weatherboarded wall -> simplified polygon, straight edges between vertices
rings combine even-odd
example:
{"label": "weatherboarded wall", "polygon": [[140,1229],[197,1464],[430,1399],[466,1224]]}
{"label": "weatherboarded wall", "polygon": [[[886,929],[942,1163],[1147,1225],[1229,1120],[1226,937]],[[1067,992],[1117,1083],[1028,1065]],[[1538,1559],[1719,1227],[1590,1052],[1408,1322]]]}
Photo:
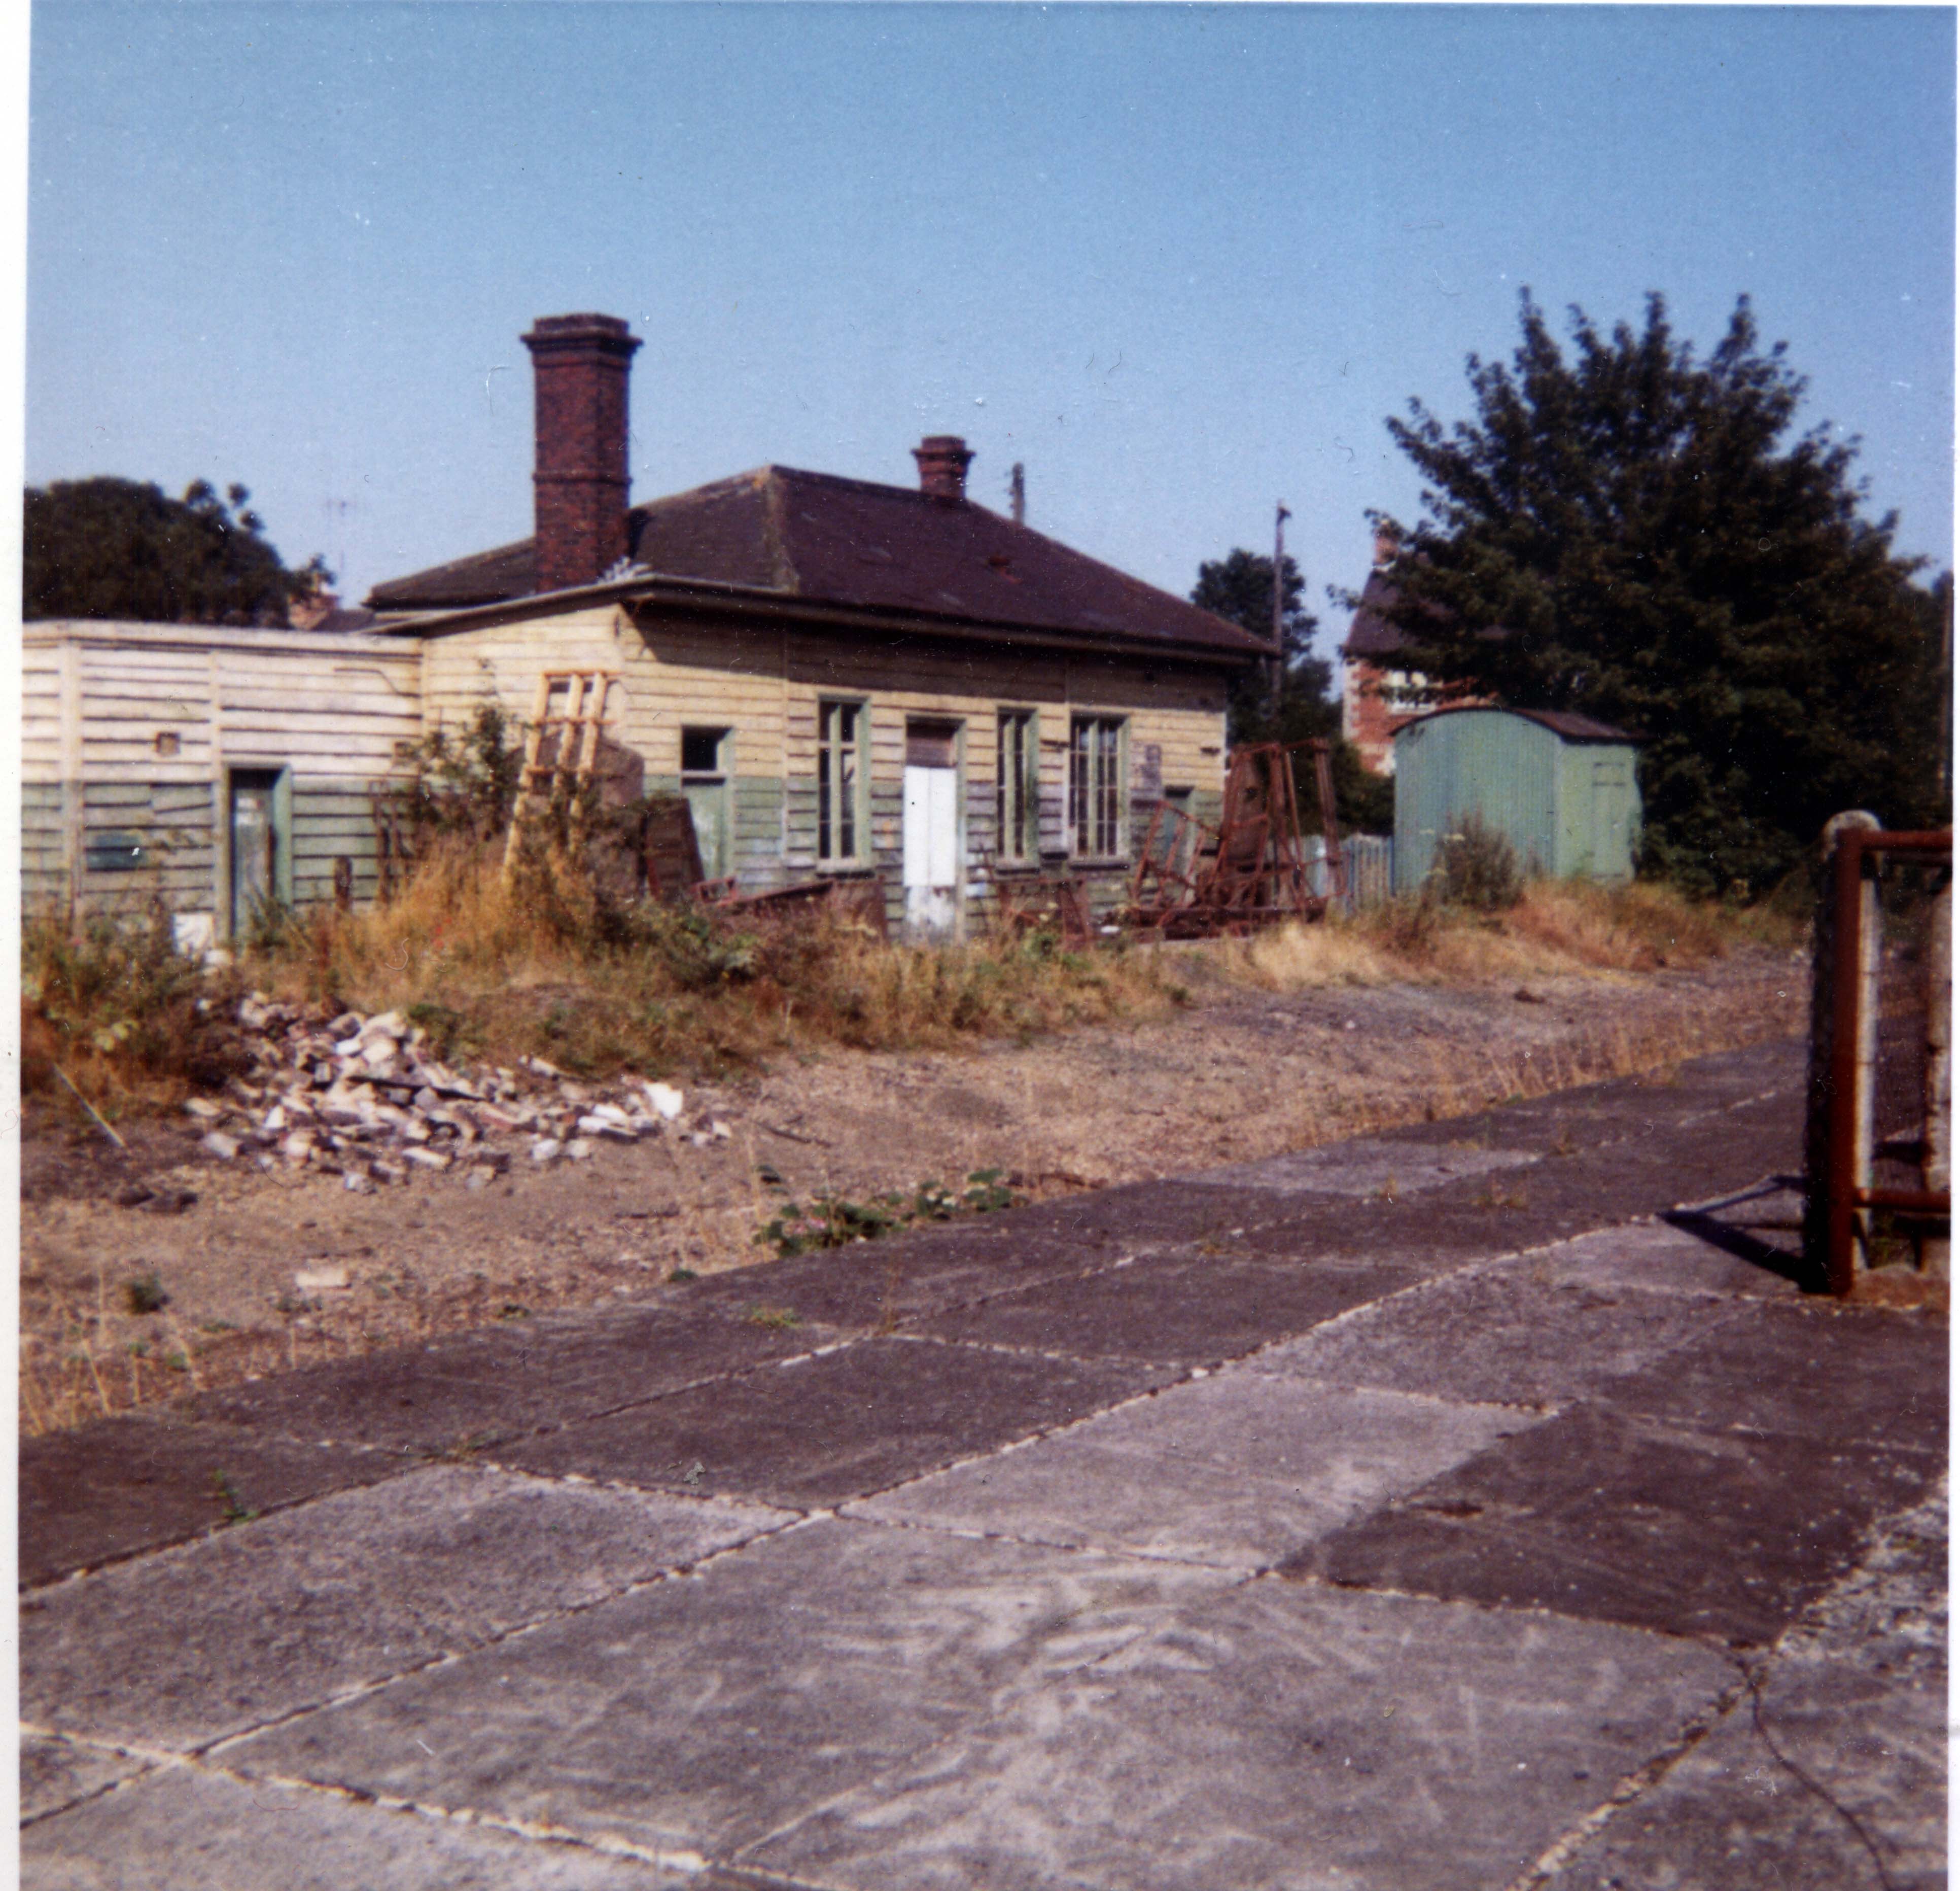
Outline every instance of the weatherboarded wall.
{"label": "weatherboarded wall", "polygon": [[275,891],[288,903],[332,897],[336,860],[350,861],[355,897],[371,896],[375,882],[371,791],[409,772],[422,725],[418,650],[392,640],[195,626],[58,622],[27,626],[23,652],[23,900],[27,909],[133,915],[162,908],[183,921],[186,937],[228,932],[231,906],[229,807],[235,780],[261,778],[271,787],[280,825]]}
{"label": "weatherboarded wall", "polygon": [[[241,789],[264,788],[277,829],[275,893],[302,905],[332,897],[336,861],[348,861],[357,899],[377,890],[372,793],[412,773],[417,744],[431,732],[461,733],[488,705],[510,718],[513,740],[536,708],[540,676],[573,670],[606,679],[606,733],[642,762],[648,791],[683,788],[717,832],[719,870],[752,890],[826,876],[881,880],[893,923],[903,919],[906,772],[923,739],[957,775],[956,925],[972,925],[1007,886],[1064,871],[1083,878],[1099,913],[1121,901],[1149,807],[1168,794],[1198,817],[1216,820],[1223,779],[1224,676],[1214,670],[1030,651],[896,631],[834,633],[664,608],[635,614],[611,605],[434,634],[354,637],[107,622],[30,625],[24,654],[24,894],[30,909],[138,914],[162,907],[183,920],[186,936],[227,936],[237,914],[234,804]],[[853,705],[860,718],[856,844],[848,859],[821,858],[818,812],[822,718],[828,704]],[[1115,732],[1115,845],[1080,848],[1071,806],[1071,743],[1089,721]],[[1025,718],[1033,826],[1020,858],[1002,842],[999,733],[1007,716]]]}
{"label": "weatherboarded wall", "polygon": [[[1224,677],[1185,665],[1084,659],[895,631],[835,632],[751,625],[666,606],[635,614],[612,606],[443,632],[425,641],[426,727],[460,731],[488,703],[519,721],[532,715],[541,673],[574,670],[609,673],[608,732],[644,759],[648,791],[682,787],[685,732],[721,733],[729,874],[752,890],[829,875],[883,879],[893,922],[902,917],[904,805],[908,736],[929,725],[950,730],[950,754],[959,774],[960,910],[970,918],[994,898],[1003,879],[1065,871],[1087,878],[1099,911],[1122,898],[1145,808],[1167,791],[1183,795],[1194,814],[1216,820],[1223,780]],[[1068,801],[1071,729],[1087,716],[1121,727],[1124,829],[1115,853],[1084,858],[1073,848]],[[821,714],[827,702],[858,705],[865,718],[860,843],[850,861],[822,859],[818,843]],[[1039,850],[1025,864],[1004,864],[1000,832],[999,727],[1002,713],[1032,714],[1039,813]]]}

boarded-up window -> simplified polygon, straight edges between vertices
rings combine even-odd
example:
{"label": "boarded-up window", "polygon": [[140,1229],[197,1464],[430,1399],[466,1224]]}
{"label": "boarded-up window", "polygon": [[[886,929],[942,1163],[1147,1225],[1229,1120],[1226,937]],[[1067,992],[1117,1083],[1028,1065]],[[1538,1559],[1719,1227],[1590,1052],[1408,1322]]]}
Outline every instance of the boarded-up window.
{"label": "boarded-up window", "polygon": [[825,702],[819,705],[818,768],[818,855],[821,861],[848,862],[860,858],[863,824],[861,808],[863,787],[863,732],[867,718],[865,705],[854,702]]}
{"label": "boarded-up window", "polygon": [[912,767],[956,768],[959,725],[955,722],[908,719],[906,726],[906,766]]}
{"label": "boarded-up window", "polygon": [[1123,723],[1120,718],[1078,718],[1072,724],[1070,756],[1070,822],[1073,852],[1080,857],[1110,858],[1119,857],[1123,851],[1121,756]]}
{"label": "boarded-up window", "polygon": [[998,718],[998,778],[999,799],[998,857],[1011,863],[1031,861],[1037,858],[1039,846],[1038,795],[1038,741],[1034,712],[1001,711]]}

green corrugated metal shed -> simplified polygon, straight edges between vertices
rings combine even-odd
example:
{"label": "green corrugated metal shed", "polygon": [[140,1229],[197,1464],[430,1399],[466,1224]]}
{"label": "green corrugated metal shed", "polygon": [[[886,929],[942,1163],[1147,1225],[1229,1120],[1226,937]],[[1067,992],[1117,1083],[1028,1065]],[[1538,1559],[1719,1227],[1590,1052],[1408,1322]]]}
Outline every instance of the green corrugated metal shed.
{"label": "green corrugated metal shed", "polygon": [[1466,706],[1438,710],[1402,725],[1394,737],[1395,803],[1395,883],[1398,894],[1418,890],[1430,869],[1437,842],[1472,811],[1510,839],[1527,873],[1615,881],[1632,877],[1640,816],[1635,737],[1589,718],[1567,713]]}

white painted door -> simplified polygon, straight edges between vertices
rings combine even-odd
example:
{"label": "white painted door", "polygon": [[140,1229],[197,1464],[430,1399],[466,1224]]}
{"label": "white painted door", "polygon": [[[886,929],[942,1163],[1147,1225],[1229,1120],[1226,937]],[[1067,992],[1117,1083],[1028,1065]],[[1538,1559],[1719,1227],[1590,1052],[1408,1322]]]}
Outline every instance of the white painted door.
{"label": "white painted door", "polygon": [[958,772],[956,767],[908,764],[905,772],[902,871],[908,930],[931,936],[950,937],[956,925],[959,857],[959,828],[957,790]]}

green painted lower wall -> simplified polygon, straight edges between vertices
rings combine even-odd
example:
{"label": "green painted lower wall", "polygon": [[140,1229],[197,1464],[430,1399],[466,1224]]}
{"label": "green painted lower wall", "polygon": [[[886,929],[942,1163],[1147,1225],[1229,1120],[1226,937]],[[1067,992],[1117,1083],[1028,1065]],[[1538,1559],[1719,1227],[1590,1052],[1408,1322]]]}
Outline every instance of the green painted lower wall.
{"label": "green painted lower wall", "polygon": [[[24,908],[31,912],[67,909],[70,897],[68,858],[70,811],[79,802],[81,851],[73,903],[78,914],[122,917],[148,914],[160,904],[170,914],[212,914],[221,931],[228,914],[226,810],[218,788],[209,782],[126,780],[108,783],[24,785],[22,825]],[[336,863],[344,858],[352,864],[355,898],[370,900],[377,892],[376,844],[369,783],[301,776],[288,769],[275,797],[275,820],[282,841],[277,885],[282,898],[302,906],[333,898]]]}

